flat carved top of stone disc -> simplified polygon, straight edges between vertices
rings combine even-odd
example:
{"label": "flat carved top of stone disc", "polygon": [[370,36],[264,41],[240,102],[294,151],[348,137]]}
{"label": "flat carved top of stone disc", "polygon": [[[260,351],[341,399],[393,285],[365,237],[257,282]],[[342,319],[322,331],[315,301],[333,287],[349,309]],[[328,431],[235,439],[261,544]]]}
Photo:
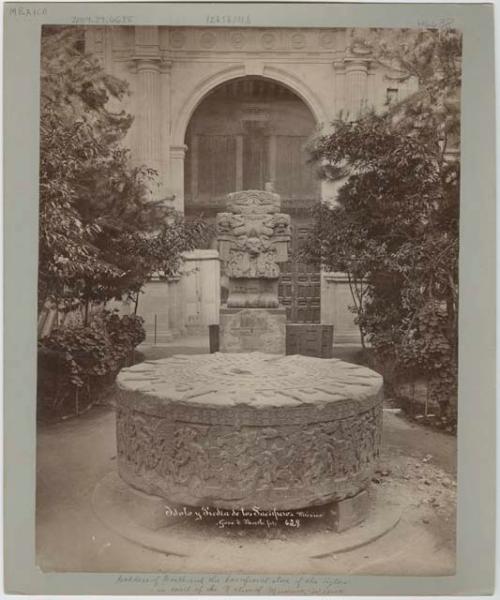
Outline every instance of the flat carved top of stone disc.
{"label": "flat carved top of stone disc", "polygon": [[245,405],[254,408],[309,405],[319,406],[349,399],[361,401],[371,398],[379,393],[382,387],[382,377],[368,368],[344,362],[338,359],[322,359],[298,355],[284,356],[253,352],[249,353],[222,353],[195,355],[179,355],[155,361],[146,361],[121,371],[117,379],[118,388],[128,392],[136,392],[142,396],[167,404],[171,402],[208,407]]}

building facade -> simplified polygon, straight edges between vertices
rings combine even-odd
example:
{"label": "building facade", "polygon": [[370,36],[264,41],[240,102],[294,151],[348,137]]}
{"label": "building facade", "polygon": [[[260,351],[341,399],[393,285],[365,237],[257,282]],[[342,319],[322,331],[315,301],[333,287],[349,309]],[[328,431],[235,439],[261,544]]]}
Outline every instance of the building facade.
{"label": "building facade", "polygon": [[[122,106],[136,118],[124,144],[130,147],[133,161],[155,169],[160,176],[152,194],[187,215],[198,215],[210,221],[223,210],[227,193],[247,189],[263,189],[270,186],[282,197],[282,210],[292,216],[291,260],[283,267],[280,285],[280,301],[287,309],[287,318],[293,322],[320,322],[334,325],[336,343],[359,342],[359,332],[348,307],[352,300],[346,277],[340,273],[320,273],[293,257],[311,224],[310,208],[318,201],[335,202],[336,186],[319,181],[314,166],[307,162],[307,144],[317,132],[324,131],[341,112],[353,119],[368,108],[383,112],[387,106],[417,89],[414,80],[403,82],[373,59],[372,50],[364,43],[361,29],[295,29],[141,26],[135,27],[88,27],[85,34],[86,50],[98,58],[108,72],[129,82],[130,92]],[[147,285],[138,310],[145,319],[149,341],[160,343],[185,332],[207,331],[208,325],[218,323],[218,311],[225,287],[215,244],[187,254],[183,273],[173,281],[152,281]]]}

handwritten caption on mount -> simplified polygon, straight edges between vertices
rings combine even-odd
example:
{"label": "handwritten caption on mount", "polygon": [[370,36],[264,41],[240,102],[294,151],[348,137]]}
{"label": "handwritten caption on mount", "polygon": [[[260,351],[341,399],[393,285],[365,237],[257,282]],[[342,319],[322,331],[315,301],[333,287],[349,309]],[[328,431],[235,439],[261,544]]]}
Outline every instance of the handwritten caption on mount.
{"label": "handwritten caption on mount", "polygon": [[156,574],[152,575],[122,574],[116,577],[115,584],[121,586],[133,586],[140,586],[156,593],[189,594],[213,594],[218,593],[263,595],[268,593],[291,594],[327,594],[331,595],[345,593],[345,587],[348,583],[347,579],[336,577],[321,577],[305,575],[293,576],[271,575],[267,576],[227,574],[200,575],[188,574]]}

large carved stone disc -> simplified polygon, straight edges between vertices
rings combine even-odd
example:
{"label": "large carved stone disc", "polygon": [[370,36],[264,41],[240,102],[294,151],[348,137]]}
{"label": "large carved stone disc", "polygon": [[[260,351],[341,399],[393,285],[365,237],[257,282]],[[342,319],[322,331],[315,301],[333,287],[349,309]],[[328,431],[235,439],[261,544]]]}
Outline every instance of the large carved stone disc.
{"label": "large carved stone disc", "polygon": [[280,356],[254,352],[250,353],[178,356],[156,361],[149,361],[121,371],[117,380],[120,398],[117,413],[118,463],[121,477],[135,487],[173,502],[189,505],[207,505],[225,507],[297,508],[338,500],[355,494],[368,485],[378,456],[381,428],[382,377],[371,370],[335,359],[323,359],[301,356]]}

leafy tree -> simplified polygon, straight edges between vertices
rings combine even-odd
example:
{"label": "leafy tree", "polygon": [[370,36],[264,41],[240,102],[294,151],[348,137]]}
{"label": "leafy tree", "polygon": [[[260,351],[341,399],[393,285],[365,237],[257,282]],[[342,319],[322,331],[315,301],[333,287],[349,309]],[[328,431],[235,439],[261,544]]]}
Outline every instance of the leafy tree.
{"label": "leafy tree", "polygon": [[401,32],[388,37],[378,31],[370,32],[368,40],[376,57],[398,71],[401,78],[418,77],[419,88],[416,94],[394,106],[381,116],[370,112],[354,122],[339,117],[330,133],[319,137],[311,148],[312,159],[320,165],[320,174],[326,179],[343,181],[335,205],[320,205],[316,211],[315,227],[305,249],[308,258],[322,263],[328,270],[347,272],[353,298],[353,305],[363,342],[369,341],[375,357],[389,384],[395,384],[401,377],[412,378],[426,376],[431,396],[445,407],[456,395],[457,350],[459,200],[459,165],[456,144],[459,132],[459,111],[457,103],[460,83],[460,36],[455,32],[427,30],[415,32]]}
{"label": "leafy tree", "polygon": [[123,147],[123,140],[132,123],[132,117],[124,111],[112,111],[110,105],[119,105],[127,92],[127,84],[106,73],[93,57],[83,52],[82,29],[69,27],[48,27],[43,30],[41,60],[40,202],[39,277],[39,309],[49,301],[72,308],[78,305],[85,307],[86,321],[90,303],[128,296],[137,298],[141,288],[154,271],[170,276],[180,268],[182,252],[194,248],[205,230],[202,222],[187,222],[163,203],[152,200],[151,189],[155,184],[156,173],[146,166],[131,166],[128,150]]}

